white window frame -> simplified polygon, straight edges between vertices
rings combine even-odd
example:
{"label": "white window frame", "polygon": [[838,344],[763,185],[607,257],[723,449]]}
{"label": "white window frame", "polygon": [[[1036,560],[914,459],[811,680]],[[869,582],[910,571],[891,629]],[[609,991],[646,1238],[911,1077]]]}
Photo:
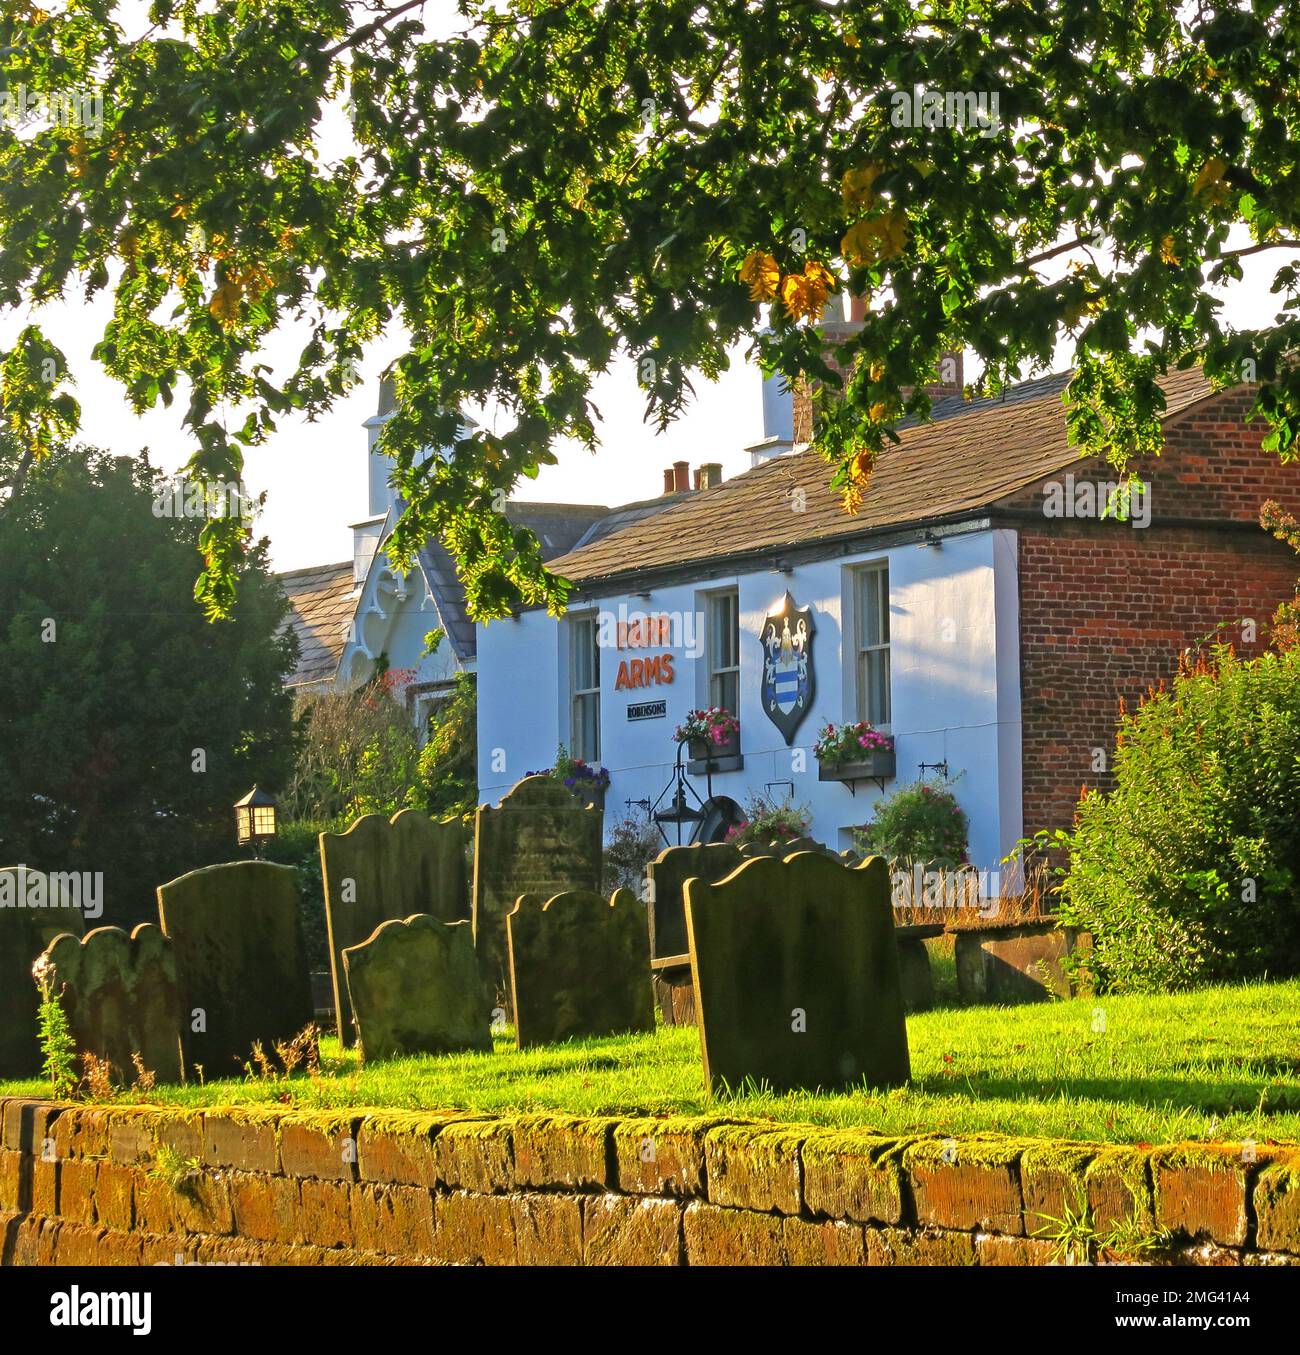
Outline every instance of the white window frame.
{"label": "white window frame", "polygon": [[[706,670],[706,704],[711,707],[724,704],[719,698],[719,690],[723,684],[720,680],[734,673],[734,704],[726,705],[731,714],[739,718],[741,665],[740,658],[739,602],[737,587],[706,593],[705,598],[705,615],[706,635],[705,648]],[[723,604],[730,605],[734,647],[733,662],[720,663],[715,638],[719,630],[714,619],[717,610]]]}
{"label": "white window frame", "polygon": [[[852,569],[852,588],[854,655],[853,685],[855,720],[868,722],[883,732],[888,732],[892,723],[892,676],[889,569],[888,560],[877,560]],[[884,714],[868,710],[867,656],[880,653],[884,655],[883,676]],[[880,609],[879,632],[884,637],[868,644],[864,613],[869,595],[868,589],[874,593]]]}
{"label": "white window frame", "polygon": [[[593,765],[599,763],[601,736],[601,708],[599,622],[598,613],[593,611],[570,618],[570,651],[569,660],[570,682],[570,725],[569,754]],[[594,686],[578,687],[581,668],[579,661],[580,647],[589,628]],[[595,718],[593,723],[595,747],[589,749],[584,745],[582,711],[587,701],[595,707]]]}

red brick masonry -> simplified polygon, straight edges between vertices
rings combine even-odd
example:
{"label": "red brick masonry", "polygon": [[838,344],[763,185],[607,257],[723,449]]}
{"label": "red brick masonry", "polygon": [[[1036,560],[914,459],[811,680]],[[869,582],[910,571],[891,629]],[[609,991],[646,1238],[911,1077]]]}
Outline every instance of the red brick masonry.
{"label": "red brick masonry", "polygon": [[270,1264],[875,1265],[1051,1264],[1062,1259],[1046,1220],[1085,1208],[1098,1238],[1125,1221],[1131,1234],[1163,1241],[1139,1258],[1167,1264],[1300,1265],[1300,1148],[1179,1145],[1140,1149],[985,1136],[882,1138],[866,1132],[746,1123],[717,1118],[616,1119],[386,1111],[302,1112],[246,1108],[193,1112],[154,1107],[88,1107],[9,1098],[0,1102],[0,1245],[5,1265]]}
{"label": "red brick masonry", "polygon": [[[1019,545],[1024,826],[1027,833],[1071,824],[1081,786],[1108,788],[1120,698],[1132,708],[1149,687],[1174,676],[1179,652],[1204,640],[1224,624],[1253,619],[1255,639],[1243,638],[1242,627],[1229,624],[1220,634],[1245,656],[1261,651],[1277,604],[1294,596],[1300,565],[1295,553],[1258,527],[1259,509],[1269,497],[1300,512],[1300,464],[1283,465],[1277,454],[1260,450],[1265,424],[1244,422],[1251,394],[1244,388],[1208,398],[1166,423],[1164,452],[1135,462],[1136,473],[1150,485],[1151,523],[1145,529],[1112,520],[1049,518],[1043,514],[1045,485],[1065,480],[1065,471],[1005,498],[999,507],[1012,509]],[[1069,468],[1076,482],[1115,482],[1115,470],[1091,459]],[[1106,771],[1093,767],[1096,748],[1105,750]]]}

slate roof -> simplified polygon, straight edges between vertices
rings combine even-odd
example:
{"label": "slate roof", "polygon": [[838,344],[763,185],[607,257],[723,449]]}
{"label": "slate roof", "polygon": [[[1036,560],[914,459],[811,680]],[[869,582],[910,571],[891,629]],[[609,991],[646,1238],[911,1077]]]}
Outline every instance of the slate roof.
{"label": "slate roof", "polygon": [[[881,453],[856,516],[845,512],[838,492],[830,487],[828,462],[811,449],[771,459],[711,489],[678,497],[660,512],[591,541],[549,563],[552,570],[583,586],[645,571],[781,549],[958,516],[991,505],[1007,495],[1080,459],[1077,449],[1068,444],[1062,392],[1070,377],[1068,372],[1025,383],[1001,396],[969,402],[956,397],[935,402],[938,421],[901,428],[898,442]],[[1162,379],[1168,419],[1212,393],[1209,381],[1195,368]],[[802,489],[803,512],[795,512],[792,491]]]}
{"label": "slate roof", "polygon": [[277,576],[292,608],[286,620],[298,637],[300,654],[297,667],[285,684],[291,687],[331,680],[335,675],[344,645],[346,628],[355,608],[353,588],[353,562],[318,566],[282,573]]}

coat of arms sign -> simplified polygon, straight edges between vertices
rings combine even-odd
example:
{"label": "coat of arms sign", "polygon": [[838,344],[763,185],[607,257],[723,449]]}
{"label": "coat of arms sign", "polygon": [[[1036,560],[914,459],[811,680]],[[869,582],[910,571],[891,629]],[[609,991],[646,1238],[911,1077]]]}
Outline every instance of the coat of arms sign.
{"label": "coat of arms sign", "polygon": [[815,694],[815,676],[812,657],[813,630],[812,607],[798,608],[788,590],[780,607],[764,619],[760,637],[764,652],[761,703],[764,711],[783,736],[787,745],[791,745],[798,727],[810,710]]}

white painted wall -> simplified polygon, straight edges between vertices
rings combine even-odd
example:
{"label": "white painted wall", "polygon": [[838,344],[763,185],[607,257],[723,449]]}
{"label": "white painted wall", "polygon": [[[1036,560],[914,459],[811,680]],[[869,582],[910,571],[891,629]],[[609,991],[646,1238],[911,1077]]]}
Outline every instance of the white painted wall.
{"label": "white painted wall", "polygon": [[[835,846],[848,846],[850,826],[870,820],[872,803],[881,793],[874,783],[858,784],[856,797],[841,783],[819,782],[812,746],[824,722],[854,718],[851,636],[848,662],[842,661],[844,616],[852,613],[851,567],[887,557],[890,571],[892,694],[898,777],[887,789],[918,778],[918,763],[947,761],[952,774],[962,773],[953,790],[971,820],[970,857],[980,869],[993,869],[1020,833],[1020,712],[1015,533],[984,531],[944,539],[940,547],[912,545],[798,566],[788,575],[771,570],[652,590],[649,596],[601,597],[597,608],[574,607],[571,617],[589,609],[690,615],[702,642],[705,592],[735,586],[740,603],[742,771],[714,774],[713,791],[743,803],[771,782],[794,782],[793,800],[812,810],[814,835]],[[480,800],[494,804],[525,772],[552,765],[558,743],[569,743],[568,622],[534,611],[478,628]],[[656,798],[671,776],[675,747],[671,733],[690,708],[705,703],[706,664],[674,647],[675,682],[614,693],[619,659],[661,651],[603,651],[601,658],[601,761],[611,772],[606,824],[623,817],[626,799]],[[816,698],[790,749],[760,708],[761,624],[789,589],[799,607],[814,606]],[[666,718],[628,723],[627,705],[662,698],[667,700]]]}

